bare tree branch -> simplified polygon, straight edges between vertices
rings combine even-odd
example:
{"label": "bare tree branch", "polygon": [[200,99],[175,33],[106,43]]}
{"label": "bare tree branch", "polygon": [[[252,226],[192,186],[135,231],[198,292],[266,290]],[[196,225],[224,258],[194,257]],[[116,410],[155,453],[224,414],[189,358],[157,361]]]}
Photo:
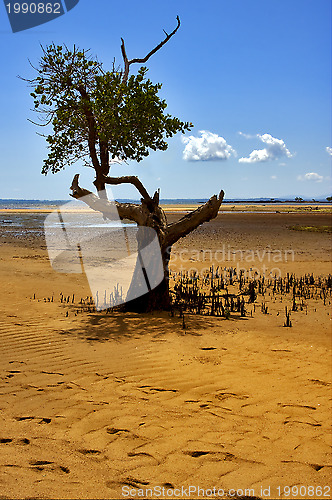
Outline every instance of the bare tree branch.
{"label": "bare tree branch", "polygon": [[122,82],[126,82],[128,78],[129,72],[129,62],[126,53],[124,40],[125,39],[121,38],[121,49],[124,62],[124,71],[122,79]]}
{"label": "bare tree branch", "polygon": [[168,225],[166,230],[165,239],[167,246],[171,246],[179,239],[185,236],[202,224],[216,217],[224,196],[224,192],[222,190],[217,198],[216,194],[212,197],[203,205],[196,210],[186,215],[176,222]]}
{"label": "bare tree branch", "polygon": [[176,33],[180,26],[180,20],[178,15],[177,18],[177,25],[175,29],[169,34],[164,30],[163,30],[166,36],[164,40],[163,40],[143,58],[136,58],[129,60],[126,53],[125,46],[123,38],[121,38],[121,49],[124,62],[124,71],[122,81],[126,83],[129,73],[129,69],[131,64],[138,63],[143,63],[147,62],[150,57],[163,47],[175,33]]}
{"label": "bare tree branch", "polygon": [[132,59],[129,61],[129,65],[135,63],[144,63],[155,53],[164,45],[165,45],[172,36],[176,33],[180,26],[180,21],[179,16],[176,17],[177,21],[177,25],[175,29],[169,34],[166,33],[166,38],[162,41],[153,49],[143,58],[136,58]]}
{"label": "bare tree branch", "polygon": [[104,180],[105,184],[116,185],[118,185],[124,183],[129,183],[134,185],[137,189],[143,198],[143,199],[147,201],[151,201],[151,198],[147,191],[140,180],[136,176],[132,176],[110,177],[106,177],[105,175]]}
{"label": "bare tree branch", "polygon": [[[80,187],[78,183],[79,178],[79,174],[76,174],[73,180],[70,188],[72,192],[71,196],[76,199],[80,199],[89,206],[93,210],[101,212],[105,218],[114,219],[114,204],[106,199],[101,199],[90,191]],[[114,201],[117,208],[120,219],[126,219],[134,221],[139,225],[143,225],[144,217],[140,205],[129,203],[121,203]]]}

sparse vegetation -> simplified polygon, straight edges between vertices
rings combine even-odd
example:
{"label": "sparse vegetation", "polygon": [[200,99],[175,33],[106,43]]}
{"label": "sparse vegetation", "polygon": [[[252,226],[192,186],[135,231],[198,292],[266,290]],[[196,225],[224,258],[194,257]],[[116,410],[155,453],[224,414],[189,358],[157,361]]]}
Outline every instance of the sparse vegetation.
{"label": "sparse vegetation", "polygon": [[331,233],[332,231],[332,226],[325,226],[327,225],[319,226],[307,226],[295,225],[293,226],[288,226],[288,229],[298,231],[314,232],[325,233]]}

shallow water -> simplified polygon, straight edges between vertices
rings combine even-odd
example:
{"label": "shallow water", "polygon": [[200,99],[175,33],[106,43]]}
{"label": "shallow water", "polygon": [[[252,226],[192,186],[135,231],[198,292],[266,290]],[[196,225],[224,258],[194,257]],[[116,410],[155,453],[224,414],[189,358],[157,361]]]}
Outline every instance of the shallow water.
{"label": "shallow water", "polygon": [[[31,232],[40,231],[44,231],[44,224],[46,219],[49,214],[41,213],[30,213],[0,213],[0,226],[11,232],[19,230],[22,232],[27,231]],[[133,225],[133,223],[122,222],[118,221],[111,221],[103,220],[100,214],[91,212],[92,213],[76,214],[66,220],[66,224],[68,224],[72,227],[85,227],[87,228],[92,227],[96,228],[101,227],[120,227],[124,224],[129,225]],[[61,221],[53,221],[47,226],[57,228],[62,226]]]}

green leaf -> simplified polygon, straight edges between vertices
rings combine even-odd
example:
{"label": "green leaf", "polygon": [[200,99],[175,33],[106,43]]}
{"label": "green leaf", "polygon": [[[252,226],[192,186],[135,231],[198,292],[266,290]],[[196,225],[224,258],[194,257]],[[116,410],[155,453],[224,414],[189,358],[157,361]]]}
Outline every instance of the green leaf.
{"label": "green leaf", "polygon": [[[100,163],[104,162],[105,171],[109,171],[107,156],[140,162],[152,151],[168,149],[166,140],[178,132],[189,130],[193,127],[192,122],[184,122],[166,113],[167,103],[158,94],[162,87],[161,83],[153,84],[147,77],[147,67],[140,67],[135,75],[131,75],[126,82],[122,82],[120,71],[104,71],[101,64],[89,56],[88,51],[69,50],[68,48],[51,44],[44,50],[35,81],[35,88],[31,95],[34,100],[35,109],[48,119],[51,119],[52,133],[45,139],[48,145],[49,153],[44,162],[42,173],[50,172],[55,173],[79,160],[92,163],[91,156],[91,149],[95,148]],[[107,150],[109,155],[102,155],[101,147]],[[90,148],[88,143],[90,137]]]}

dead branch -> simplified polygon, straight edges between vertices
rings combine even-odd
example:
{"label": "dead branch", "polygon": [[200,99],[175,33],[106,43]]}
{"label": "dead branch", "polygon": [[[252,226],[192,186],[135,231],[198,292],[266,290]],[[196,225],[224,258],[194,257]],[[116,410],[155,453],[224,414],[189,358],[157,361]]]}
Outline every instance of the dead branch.
{"label": "dead branch", "polygon": [[[76,174],[73,180],[70,188],[72,192],[71,196],[76,199],[80,199],[90,207],[91,209],[102,213],[105,218],[114,219],[114,204],[106,199],[100,198],[88,190],[80,187],[78,183],[79,179],[79,174]],[[121,203],[114,201],[117,208],[120,219],[126,219],[134,221],[139,225],[143,225],[144,217],[140,206],[132,203]]]}
{"label": "dead branch", "polygon": [[128,78],[129,73],[130,65],[136,63],[141,63],[143,64],[148,61],[148,59],[165,45],[174,34],[176,33],[180,26],[180,20],[178,15],[177,18],[177,25],[175,29],[169,34],[164,30],[163,30],[166,35],[165,39],[163,40],[155,47],[143,58],[136,58],[129,60],[126,53],[125,44],[123,38],[121,38],[121,49],[124,62],[124,71],[122,79],[122,82],[126,82]]}
{"label": "dead branch", "polygon": [[206,203],[194,211],[186,215],[176,222],[168,225],[166,231],[165,239],[167,246],[171,246],[179,239],[185,236],[202,224],[216,217],[224,196],[224,192],[222,190],[217,198],[216,194],[210,198]]}
{"label": "dead branch", "polygon": [[147,191],[140,180],[135,176],[130,176],[112,177],[104,176],[103,181],[107,184],[114,185],[118,185],[124,183],[129,183],[134,185],[137,189],[145,201],[151,201],[151,198]]}
{"label": "dead branch", "polygon": [[[159,194],[157,190],[153,198],[150,198],[144,187],[136,176],[126,176],[117,178],[105,177],[105,183],[114,184],[131,183],[137,187],[141,194],[145,193],[145,198],[142,198],[142,204],[124,203],[115,202],[119,215],[121,219],[128,219],[133,221],[140,225],[154,226],[150,221],[156,221],[156,217],[159,213],[159,226],[160,234],[162,234],[163,248],[170,247],[177,241],[191,232],[202,224],[216,217],[224,196],[224,191],[220,192],[219,196],[214,195],[203,205],[196,210],[186,215],[176,222],[166,226],[167,222],[164,214],[158,204],[159,200]],[[81,199],[92,209],[101,212],[105,218],[114,219],[114,204],[106,199],[96,196],[92,192],[80,187],[78,183],[79,177],[78,173],[74,177],[71,188],[72,192],[71,196],[77,199]]]}

